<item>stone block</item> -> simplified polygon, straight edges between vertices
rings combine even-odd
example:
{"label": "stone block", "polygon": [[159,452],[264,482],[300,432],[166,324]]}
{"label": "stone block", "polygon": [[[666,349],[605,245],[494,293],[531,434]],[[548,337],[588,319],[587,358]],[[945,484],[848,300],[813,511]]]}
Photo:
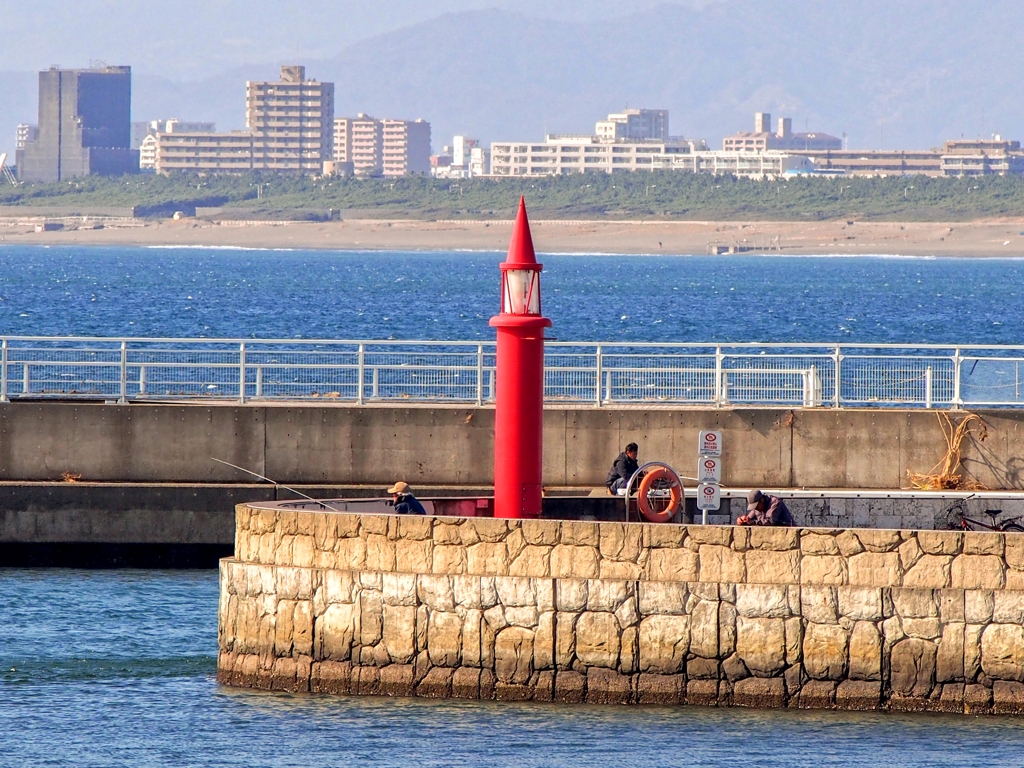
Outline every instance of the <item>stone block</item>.
{"label": "stone block", "polygon": [[310,692],[340,695],[347,695],[351,690],[352,664],[348,662],[319,661],[311,665]]}
{"label": "stone block", "polygon": [[488,609],[483,612],[484,618],[487,624],[496,632],[497,632],[509,625],[505,617],[505,608],[499,604]]}
{"label": "stone block", "polygon": [[396,563],[395,556],[395,542],[390,540],[386,536],[378,534],[369,534],[366,541],[365,569],[375,571],[394,571]]}
{"label": "stone block", "polygon": [[1024,627],[1016,624],[991,624],[984,629],[981,636],[981,668],[987,676],[996,680],[1024,682]]}
{"label": "stone block", "polygon": [[381,641],[383,624],[383,603],[381,594],[374,591],[362,590],[358,598],[359,612],[359,625],[360,631],[359,644],[363,646],[375,646]]}
{"label": "stone block", "polygon": [[633,674],[637,672],[639,668],[639,634],[638,627],[630,626],[623,629],[621,636],[621,645],[619,671],[625,674]]}
{"label": "stone block", "polygon": [[335,551],[335,559],[338,569],[358,571],[363,569],[366,565],[367,544],[363,538],[346,538],[337,540]]}
{"label": "stone block", "polygon": [[718,600],[699,600],[692,608],[690,614],[690,652],[704,658],[716,658],[719,653],[718,635],[719,631],[719,619]]}
{"label": "stone block", "polygon": [[938,608],[933,591],[929,589],[905,589],[893,589],[891,593],[896,612],[903,618],[925,618],[938,616]]}
{"label": "stone block", "polygon": [[561,522],[553,520],[523,520],[519,523],[526,542],[531,545],[540,546],[552,546],[558,543]]}
{"label": "stone block", "polygon": [[799,548],[799,529],[788,527],[757,526],[749,528],[748,546],[752,549],[779,551],[787,551]]}
{"label": "stone block", "polygon": [[563,544],[554,547],[550,557],[550,568],[551,576],[557,578],[573,578],[594,579],[599,578],[600,572],[598,551],[596,547],[586,546],[576,546]]}
{"label": "stone block", "polygon": [[700,581],[706,583],[721,582],[738,583],[746,581],[746,564],[745,553],[733,551],[730,547],[712,544],[702,544],[699,548]]}
{"label": "stone block", "polygon": [[449,518],[435,518],[435,524],[432,535],[435,545],[435,550],[438,546],[445,545],[457,545],[461,546],[463,544],[457,519],[453,520]]}
{"label": "stone block", "polygon": [[639,613],[637,609],[637,602],[635,596],[630,595],[614,612],[620,627],[625,628],[637,624],[639,620]]}
{"label": "stone block", "polygon": [[555,679],[555,700],[560,703],[583,703],[586,693],[586,676],[574,671],[557,671]]}
{"label": "stone block", "polygon": [[932,640],[938,639],[941,634],[941,629],[939,621],[937,617],[931,618],[912,618],[902,619],[902,627],[906,636]]}
{"label": "stone block", "polygon": [[589,611],[580,615],[575,626],[575,647],[576,655],[582,663],[589,667],[593,666],[614,669],[618,667],[620,650],[621,648],[618,622],[613,614],[605,612],[593,612]]}
{"label": "stone block", "polygon": [[801,615],[808,621],[820,624],[834,624],[838,623],[836,588],[829,586],[811,586],[805,585],[800,589],[801,607]]}
{"label": "stone block", "polygon": [[1007,534],[995,532],[976,532],[972,531],[963,533],[963,554],[968,555],[992,555],[1001,558],[1004,554],[1004,542]]}
{"label": "stone block", "polygon": [[655,615],[646,617],[640,622],[638,638],[640,671],[664,675],[677,674],[683,670],[689,648],[690,634],[690,617],[677,615]]}
{"label": "stone block", "polygon": [[784,706],[786,698],[783,678],[772,678],[768,679],[755,677],[736,681],[733,690],[733,705],[744,707],[771,708],[780,708]]}
{"label": "stone block", "polygon": [[546,670],[538,673],[533,693],[533,700],[540,702],[554,702],[554,686],[555,672],[551,670]]}
{"label": "stone block", "polygon": [[750,618],[784,618],[790,615],[787,590],[785,586],[773,584],[736,584],[736,609],[739,615]]}
{"label": "stone block", "polygon": [[413,664],[391,664],[380,669],[379,676],[380,694],[388,696],[408,697],[415,694],[414,684]]}
{"label": "stone block", "polygon": [[416,607],[405,605],[396,606],[385,603],[383,610],[383,643],[391,660],[402,665],[410,663],[414,658],[416,651],[415,645],[416,635]]}
{"label": "stone block", "polygon": [[901,542],[901,536],[899,530],[873,529],[861,529],[853,533],[867,552],[874,553],[883,553],[892,552],[897,549]]}
{"label": "stone block", "polygon": [[586,607],[588,592],[588,584],[587,580],[565,579],[555,581],[555,598],[556,608],[560,611],[581,611]]}
{"label": "stone block", "polygon": [[800,688],[797,700],[797,706],[802,709],[829,709],[835,706],[836,683],[832,681],[812,680],[807,682]]}
{"label": "stone block", "polygon": [[480,542],[467,547],[467,566],[469,574],[491,576],[501,576],[508,575],[508,559],[506,545],[502,542]]}
{"label": "stone block", "polygon": [[729,682],[734,682],[749,677],[750,673],[743,662],[737,654],[733,653],[722,662],[721,670]]}
{"label": "stone block", "polygon": [[637,684],[638,703],[642,704],[665,705],[682,703],[685,698],[685,679],[680,675],[639,674]]}
{"label": "stone block", "polygon": [[509,532],[509,525],[518,525],[518,521],[509,522],[502,518],[470,518],[463,522],[461,532],[465,543],[468,530],[475,531],[476,537],[480,542],[494,543],[503,542]]}
{"label": "stone block", "polygon": [[965,623],[965,594],[963,590],[939,590],[939,607],[941,620],[945,623]]}
{"label": "stone block", "polygon": [[600,535],[599,528],[602,524],[590,521],[562,521],[561,526],[561,536],[560,540],[562,544],[593,547],[598,547],[600,542]]}
{"label": "stone block", "polygon": [[550,576],[550,559],[552,547],[546,546],[536,546],[530,545],[524,547],[509,566],[509,574],[514,576],[545,577]]}
{"label": "stone block", "polygon": [[1024,571],[1024,536],[1012,534],[1005,535],[1005,561],[1010,568],[1020,571]]}
{"label": "stone block", "polygon": [[994,593],[989,590],[968,590],[964,592],[965,610],[965,618],[968,623],[984,624],[991,620],[994,612]]}
{"label": "stone block", "polygon": [[505,607],[504,611],[505,619],[509,625],[532,628],[536,628],[539,614],[535,606],[512,607]]}
{"label": "stone block", "polygon": [[858,621],[854,626],[850,635],[849,648],[849,662],[848,677],[853,680],[872,681],[879,681],[881,677],[882,641],[878,631],[874,624],[868,621]]}
{"label": "stone block", "polygon": [[587,671],[587,685],[586,702],[594,704],[631,704],[632,696],[631,676],[621,674],[611,669],[591,667]]}
{"label": "stone block", "polygon": [[941,631],[941,638],[938,645],[936,664],[936,681],[942,683],[964,683],[964,662],[965,654],[964,641],[965,625],[961,623],[945,624]]}
{"label": "stone block", "polygon": [[296,658],[275,658],[270,674],[269,686],[271,690],[295,692],[309,691],[309,673],[303,674],[305,667]]}
{"label": "stone block", "polygon": [[748,618],[741,616],[737,618],[736,637],[736,651],[749,670],[755,675],[767,677],[781,671],[785,665],[785,652],[786,648],[784,624],[783,619],[765,618]]}
{"label": "stone block", "polygon": [[495,662],[495,672],[499,683],[527,685],[533,672],[533,661],[534,631],[520,627],[508,627],[497,633],[494,646]]}
{"label": "stone block", "polygon": [[630,580],[639,580],[644,578],[644,568],[636,563],[625,561],[615,561],[602,559],[600,562],[600,578],[605,579]]}
{"label": "stone block", "polygon": [[900,641],[893,646],[890,659],[891,667],[891,684],[894,694],[901,697],[917,699],[926,699],[932,691],[935,674],[937,647],[935,643],[917,638],[907,638]]}
{"label": "stone block", "polygon": [[875,682],[846,680],[840,683],[836,691],[835,701],[837,709],[857,711],[879,710],[881,701],[881,682]]}
{"label": "stone block", "polygon": [[1007,568],[1004,574],[1005,578],[1005,588],[1014,591],[1024,591],[1024,571],[1016,570],[1012,568]]}
{"label": "stone block", "polygon": [[864,548],[857,536],[852,530],[844,530],[835,536],[836,543],[839,548],[841,554],[845,557],[850,557],[864,551]]}
{"label": "stone block", "polygon": [[312,571],[307,568],[280,566],[275,569],[275,593],[281,599],[304,600],[312,600]]}
{"label": "stone block", "polygon": [[534,639],[534,668],[540,670],[555,668],[555,631],[555,614],[552,610],[540,614],[537,621]]}
{"label": "stone block", "polygon": [[599,547],[601,555],[604,559],[623,561],[636,561],[641,551],[643,534],[642,526],[626,523],[603,522],[599,526],[600,543]]}
{"label": "stone block", "polygon": [[964,697],[964,714],[986,714],[991,712],[992,708],[992,690],[984,685],[976,684],[970,684],[965,686]]}
{"label": "stone block", "polygon": [[416,578],[414,574],[386,573],[383,577],[383,598],[386,605],[401,606],[417,606],[418,602],[416,594]]}
{"label": "stone block", "polygon": [[690,525],[685,527],[688,537],[692,539],[698,544],[711,544],[729,547],[731,543],[732,532],[732,528],[727,526],[716,526]]}
{"label": "stone block", "polygon": [[451,694],[453,698],[472,699],[476,699],[480,698],[480,682],[481,670],[463,667],[455,670],[452,679]]}
{"label": "stone block", "polygon": [[961,552],[963,533],[958,531],[917,531],[918,542],[924,553],[932,555],[955,555]]}
{"label": "stone block", "polygon": [[1024,714],[1024,684],[1017,682],[994,681],[992,694],[993,698],[992,710],[995,715],[1015,715]]}
{"label": "stone block", "polygon": [[813,533],[808,531],[803,531],[800,540],[800,547],[803,555],[839,555],[839,548],[834,535]]}
{"label": "stone block", "polygon": [[528,578],[509,578],[495,578],[495,585],[500,603],[507,607],[536,607],[536,596],[532,580]]}
{"label": "stone block", "polygon": [[446,668],[435,667],[430,669],[416,687],[415,691],[417,696],[428,698],[450,698],[452,693],[452,686],[454,674],[454,670]]}
{"label": "stone block", "polygon": [[717,706],[718,702],[719,684],[717,680],[707,679],[691,679],[687,682],[686,689],[686,704],[693,706]]}
{"label": "stone block", "polygon": [[598,611],[613,612],[626,601],[628,595],[626,582],[620,581],[609,581],[598,579],[588,582],[588,596],[586,606],[587,611]]}
{"label": "stone block", "polygon": [[688,595],[686,583],[641,581],[638,585],[639,597],[639,610],[642,615],[661,614],[685,614],[685,606]]}
{"label": "stone block", "polygon": [[961,589],[999,589],[1003,587],[1004,579],[1004,564],[1002,558],[989,555],[958,555],[953,561],[951,569],[951,587]]}
{"label": "stone block", "polygon": [[837,556],[806,556],[801,557],[800,568],[800,580],[801,584],[822,585],[839,585],[847,583],[846,564],[844,558]]}
{"label": "stone block", "polygon": [[516,559],[527,545],[520,527],[512,525],[504,541],[506,547],[508,563],[510,563]]}
{"label": "stone block", "polygon": [[994,592],[994,600],[993,619],[996,623],[1019,624],[1024,624],[1024,591],[1007,591],[1001,590]]}
{"label": "stone block", "polygon": [[818,679],[840,680],[844,677],[847,663],[847,648],[848,638],[846,630],[836,624],[820,624],[808,623],[805,628],[803,640],[803,662],[805,670],[811,678]]}
{"label": "stone block", "polygon": [[462,665],[468,667],[479,667],[483,665],[483,612],[479,609],[475,608],[466,610],[463,618],[462,639]]}
{"label": "stone block", "polygon": [[910,569],[906,571],[903,580],[903,585],[907,587],[941,589],[950,586],[952,556],[946,555],[922,555]]}
{"label": "stone block", "polygon": [[423,573],[428,574],[432,572],[433,566],[433,542],[429,540],[410,540],[400,539],[395,542],[395,549],[396,571],[413,574]]}
{"label": "stone block", "polygon": [[848,562],[849,582],[851,586],[864,586],[887,587],[900,586],[902,576],[899,563],[899,558],[897,552],[879,553],[868,551],[850,557]]}
{"label": "stone block", "polygon": [[428,621],[426,646],[431,664],[440,667],[458,667],[462,652],[462,637],[463,619],[456,613],[437,610],[431,610]]}
{"label": "stone block", "polygon": [[749,550],[745,553],[746,569],[751,581],[774,584],[800,584],[800,553],[796,549],[788,551]]}
{"label": "stone block", "polygon": [[698,572],[698,556],[693,552],[687,549],[657,548],[650,550],[646,566],[647,578],[654,581],[672,581],[683,582],[696,580]]}
{"label": "stone block", "polygon": [[[449,576],[448,581],[451,586],[453,601],[456,606],[466,609],[482,609],[486,607],[490,607],[497,602],[496,589],[494,599],[485,606],[483,599],[481,586],[483,581],[487,580],[493,583],[494,580],[484,577],[461,575]],[[439,596],[432,596],[432,600],[437,601]],[[445,605],[444,609],[452,610]]]}
{"label": "stone block", "polygon": [[433,528],[434,518],[431,516],[426,516],[404,515],[397,518],[399,538],[409,540],[425,540],[433,538]]}
{"label": "stone block", "polygon": [[721,601],[718,605],[719,621],[718,644],[718,657],[723,657],[733,653],[736,645],[736,623],[738,615],[735,606]]}
{"label": "stone block", "polygon": [[653,548],[664,547],[671,547],[675,548],[683,546],[686,536],[687,529],[682,526],[671,524],[643,524],[642,541],[644,546]]}
{"label": "stone block", "polygon": [[454,611],[455,605],[451,579],[446,575],[436,575],[422,574],[416,576],[417,586],[417,592],[419,601],[427,606],[432,610],[441,611]]}

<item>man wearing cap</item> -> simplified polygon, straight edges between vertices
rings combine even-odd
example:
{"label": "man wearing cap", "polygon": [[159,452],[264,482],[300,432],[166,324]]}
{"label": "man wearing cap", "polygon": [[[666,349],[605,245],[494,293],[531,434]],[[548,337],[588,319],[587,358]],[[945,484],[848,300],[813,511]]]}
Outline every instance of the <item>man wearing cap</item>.
{"label": "man wearing cap", "polygon": [[771,526],[783,526],[790,527],[794,525],[792,516],[787,506],[779,497],[767,495],[760,490],[752,490],[747,497],[747,514],[741,516],[736,520],[736,525]]}
{"label": "man wearing cap", "polygon": [[426,515],[426,510],[422,505],[415,497],[412,493],[409,485],[403,481],[398,481],[392,487],[387,489],[387,493],[392,495],[394,507],[397,514],[403,514]]}

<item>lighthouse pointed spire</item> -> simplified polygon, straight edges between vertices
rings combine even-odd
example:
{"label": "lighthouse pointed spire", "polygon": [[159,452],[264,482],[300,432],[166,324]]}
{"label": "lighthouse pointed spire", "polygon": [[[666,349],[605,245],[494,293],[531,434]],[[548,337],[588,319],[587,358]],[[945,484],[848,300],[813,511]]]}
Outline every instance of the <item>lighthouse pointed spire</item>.
{"label": "lighthouse pointed spire", "polygon": [[514,265],[532,265],[537,264],[525,203],[525,198],[521,197],[505,264]]}

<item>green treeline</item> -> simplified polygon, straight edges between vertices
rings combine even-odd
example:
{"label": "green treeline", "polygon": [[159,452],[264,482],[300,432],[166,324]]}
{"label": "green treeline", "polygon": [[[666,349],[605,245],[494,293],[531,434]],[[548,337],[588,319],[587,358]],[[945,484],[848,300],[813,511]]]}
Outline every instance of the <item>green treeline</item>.
{"label": "green treeline", "polygon": [[1024,177],[929,178],[925,177],[854,178],[802,176],[764,181],[666,171],[647,173],[569,175],[537,178],[442,180],[419,177],[385,179],[297,177],[253,174],[245,176],[141,175],[118,178],[89,177],[69,182],[0,187],[0,205],[60,207],[75,206],[136,207],[137,216],[168,216],[179,210],[192,215],[197,207],[224,207],[253,218],[320,218],[355,213],[360,217],[435,219],[442,218],[511,218],[520,195],[525,195],[533,218],[621,218],[713,220],[818,220],[839,219],[918,221],[963,221],[981,218],[1024,215]]}

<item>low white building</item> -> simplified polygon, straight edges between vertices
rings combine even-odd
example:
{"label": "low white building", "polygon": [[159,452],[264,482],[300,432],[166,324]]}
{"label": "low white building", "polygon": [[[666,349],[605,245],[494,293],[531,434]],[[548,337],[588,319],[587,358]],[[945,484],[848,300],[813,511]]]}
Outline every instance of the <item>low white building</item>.
{"label": "low white building", "polygon": [[432,168],[432,175],[436,178],[470,178],[487,175],[490,168],[490,153],[480,144],[479,140],[462,135],[456,135],[453,139],[453,146],[445,148],[445,155],[451,158],[449,163],[445,165],[437,165]]}
{"label": "low white building", "polygon": [[596,136],[576,135],[548,135],[543,143],[516,143],[496,142],[491,144],[491,176],[540,176],[601,171],[608,173],[654,169],[655,159],[690,154],[707,148],[704,142],[687,140],[616,142],[607,141]]}

